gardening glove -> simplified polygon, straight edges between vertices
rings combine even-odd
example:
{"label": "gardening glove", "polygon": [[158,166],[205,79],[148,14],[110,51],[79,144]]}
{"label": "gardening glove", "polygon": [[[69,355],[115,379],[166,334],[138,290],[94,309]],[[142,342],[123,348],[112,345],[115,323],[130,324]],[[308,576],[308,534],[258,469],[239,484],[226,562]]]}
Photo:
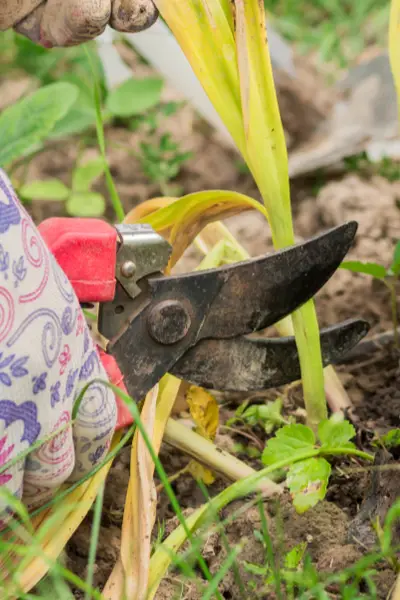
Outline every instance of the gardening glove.
{"label": "gardening glove", "polygon": [[[107,453],[116,423],[116,404],[114,395],[107,385],[101,382],[107,380],[96,346],[92,340],[80,306],[71,285],[47,248],[28,214],[18,200],[5,174],[0,169],[0,528],[7,522],[9,509],[4,495],[1,491],[4,486],[31,509],[47,501],[63,482],[79,480],[101,461]],[[1,473],[1,468],[20,453],[61,428],[60,432]],[[76,400],[80,402],[75,422],[71,426],[71,415]],[[81,390],[92,381],[91,385],[80,400]]]}
{"label": "gardening glove", "polygon": [[92,40],[103,32],[107,24],[118,31],[131,32],[139,32],[151,26],[157,20],[158,12],[152,0],[0,0],[0,31],[13,27],[18,32],[28,37],[33,41],[46,47],[67,46],[72,46]]}

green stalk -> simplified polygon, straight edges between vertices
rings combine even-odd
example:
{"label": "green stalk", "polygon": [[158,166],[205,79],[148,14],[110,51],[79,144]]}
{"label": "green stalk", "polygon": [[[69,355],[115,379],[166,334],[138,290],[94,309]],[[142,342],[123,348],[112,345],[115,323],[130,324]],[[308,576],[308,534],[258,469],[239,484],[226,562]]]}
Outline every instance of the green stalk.
{"label": "green stalk", "polygon": [[324,375],[321,350],[319,327],[314,303],[312,299],[292,314],[292,320],[299,357],[302,377],[304,399],[307,415],[307,423],[315,432],[319,423],[328,416],[324,385]]}
{"label": "green stalk", "polygon": [[101,97],[99,81],[95,70],[93,60],[89,49],[85,45],[84,49],[92,70],[93,80],[93,88],[94,104],[96,119],[96,128],[98,144],[103,162],[106,182],[115,214],[118,222],[122,222],[124,220],[125,214],[122,203],[115,185],[108,163],[106,152],[106,146],[103,121],[101,110]]}
{"label": "green stalk", "polygon": [[[316,432],[319,422],[328,416],[324,384],[324,376],[319,328],[314,301],[310,300],[291,314],[291,319],[299,357],[305,406],[307,415],[307,424]],[[274,219],[269,219],[273,236],[273,241],[276,251],[295,244],[291,215],[289,210],[290,222],[286,227],[281,227],[282,221],[274,224]],[[266,198],[264,198],[264,204],[268,210]]]}

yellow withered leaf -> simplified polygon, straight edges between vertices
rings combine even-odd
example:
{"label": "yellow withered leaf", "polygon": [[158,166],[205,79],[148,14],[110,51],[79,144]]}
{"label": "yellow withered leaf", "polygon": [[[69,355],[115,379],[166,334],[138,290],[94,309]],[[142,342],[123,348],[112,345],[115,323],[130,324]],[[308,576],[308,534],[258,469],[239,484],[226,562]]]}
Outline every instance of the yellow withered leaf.
{"label": "yellow withered leaf", "polygon": [[166,198],[155,198],[144,202],[131,210],[125,218],[124,223],[148,223],[174,247],[166,273],[168,273],[180,258],[186,249],[194,240],[199,233],[210,223],[250,210],[259,210],[267,219],[267,213],[263,205],[246,195],[231,191],[217,190],[211,190],[189,194],[178,199],[170,197]]}
{"label": "yellow withered leaf", "polygon": [[160,209],[164,208],[175,202],[178,198],[170,197],[157,197],[143,202],[136,206],[128,212],[124,219],[124,223],[129,224],[135,224],[139,220],[144,218]]}
{"label": "yellow withered leaf", "polygon": [[[196,426],[195,430],[199,435],[213,442],[215,438],[219,422],[219,406],[215,398],[208,392],[202,388],[196,386],[192,386],[188,389],[187,396],[187,401],[190,411],[191,416]],[[187,468],[194,479],[203,481],[207,486],[214,482],[215,478],[211,470],[204,466],[196,460],[191,460]]]}
{"label": "yellow withered leaf", "polygon": [[[154,470],[154,464],[143,438],[137,428],[132,444],[130,471],[130,476],[125,505],[122,529],[121,554],[109,578],[103,591],[103,595],[106,600],[121,600],[127,598],[131,600],[141,600],[145,598],[150,574],[151,533],[154,525],[156,505],[156,493],[153,480]],[[154,451],[158,454],[164,434],[164,430],[176,398],[180,385],[180,380],[171,375],[165,375],[157,386],[147,394],[141,416],[142,423],[152,444]]]}
{"label": "yellow withered leaf", "polygon": [[211,470],[195,460],[191,460],[187,466],[185,472],[187,472],[197,481],[201,481],[208,486],[215,482],[215,477]]}
{"label": "yellow withered leaf", "polygon": [[173,249],[167,273],[175,265],[186,249],[207,224],[249,210],[259,210],[266,218],[267,214],[264,206],[255,200],[245,195],[230,191],[212,190],[189,194],[177,200],[169,205],[150,214],[136,222],[144,222],[149,224],[169,241]]}
{"label": "yellow withered leaf", "polygon": [[[130,474],[123,519],[120,558],[116,564],[103,593],[105,598],[138,600],[144,598],[148,583],[151,542],[151,533],[154,525],[156,504],[156,494],[153,479],[154,465],[146,445],[138,429],[136,429],[131,450]],[[158,385],[147,394],[141,414],[141,421],[149,438],[153,440],[154,434]]]}
{"label": "yellow withered leaf", "polygon": [[266,36],[264,3],[259,0],[235,0],[236,12],[236,29],[235,33],[238,57],[238,65],[242,100],[243,122],[246,140],[246,148],[248,165],[257,183],[267,209],[275,247],[279,248],[295,243],[291,216],[287,150],[283,127],[281,120]]}
{"label": "yellow withered leaf", "polygon": [[209,440],[214,440],[215,438],[219,422],[219,406],[214,396],[202,388],[195,386],[191,386],[187,393],[187,400],[189,407],[191,416],[196,426],[196,432]]}

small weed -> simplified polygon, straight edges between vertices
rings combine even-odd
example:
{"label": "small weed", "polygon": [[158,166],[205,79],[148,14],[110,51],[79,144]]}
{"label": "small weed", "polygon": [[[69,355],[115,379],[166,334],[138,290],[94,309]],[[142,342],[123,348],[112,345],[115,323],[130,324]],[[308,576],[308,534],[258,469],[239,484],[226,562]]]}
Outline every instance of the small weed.
{"label": "small weed", "polygon": [[180,150],[179,143],[173,141],[171,134],[165,133],[158,142],[143,142],[140,144],[141,152],[138,157],[143,171],[150,181],[159,185],[161,192],[166,196],[170,196],[179,195],[179,190],[170,185],[170,182],[178,175],[183,164],[192,156],[192,152],[187,152]]}
{"label": "small weed", "polygon": [[19,189],[19,194],[25,202],[31,202],[35,200],[50,201],[64,201],[67,215],[78,217],[98,217],[104,214],[106,203],[102,194],[92,191],[92,187],[94,183],[104,172],[103,158],[99,157],[84,164],[76,166],[72,174],[72,183],[71,188],[66,187],[63,182],[57,179],[33,181],[23,186]]}
{"label": "small weed", "polygon": [[371,461],[373,456],[357,450],[354,444],[350,441],[355,435],[355,428],[347,421],[334,417],[321,421],[318,428],[318,444],[313,429],[301,424],[292,424],[279,429],[275,437],[268,440],[262,458],[264,464],[271,466],[285,458],[290,459],[290,466],[287,475],[287,484],[292,496],[294,506],[299,513],[303,513],[325,497],[331,470],[331,466],[325,457],[340,455],[355,455]]}
{"label": "small weed", "polygon": [[234,424],[239,422],[253,427],[257,425],[261,426],[267,434],[271,434],[274,429],[290,424],[291,421],[283,418],[281,414],[283,405],[281,398],[277,398],[275,401],[260,405],[252,405],[248,407],[246,402],[240,405],[236,411],[235,416],[227,421],[227,426],[231,426]]}
{"label": "small weed", "polygon": [[157,532],[156,537],[153,541],[152,543],[151,554],[152,554],[160,547],[165,536],[166,528],[166,526],[165,521],[159,521],[158,524]]}
{"label": "small weed", "polygon": [[172,102],[162,103],[143,114],[132,117],[128,122],[128,126],[131,131],[137,131],[142,129],[151,134],[155,133],[162,122],[167,117],[172,116],[178,112],[178,110],[185,104],[182,102]]}
{"label": "small weed", "polygon": [[374,162],[370,160],[366,152],[365,151],[350,157],[346,157],[344,160],[346,170],[350,172],[357,172],[363,174],[364,176],[371,177],[374,175],[378,175],[392,182],[398,181],[400,178],[400,163],[397,161],[389,157],[383,157],[380,161]]}
{"label": "small weed", "polygon": [[[288,598],[294,598],[294,591],[292,585],[295,573],[302,573],[304,570],[304,561],[307,543],[303,542],[295,546],[281,557],[281,564],[272,566],[267,560],[266,564],[260,565],[244,561],[243,565],[246,571],[262,578],[263,584],[271,594],[279,584],[280,587],[282,581],[287,587]],[[265,536],[265,532],[257,530],[254,533],[255,539],[263,545],[266,550],[268,545],[271,544],[268,533],[268,540]],[[279,577],[276,577],[278,567]],[[256,581],[253,585],[256,586]]]}

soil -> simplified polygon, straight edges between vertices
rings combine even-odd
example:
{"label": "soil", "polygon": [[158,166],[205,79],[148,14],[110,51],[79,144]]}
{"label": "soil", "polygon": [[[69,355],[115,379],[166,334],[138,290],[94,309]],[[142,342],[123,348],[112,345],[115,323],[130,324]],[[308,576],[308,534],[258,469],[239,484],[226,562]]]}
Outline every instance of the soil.
{"label": "soil", "polygon": [[[264,505],[270,515],[279,515],[279,519],[270,518],[271,536],[278,556],[304,541],[318,572],[332,573],[350,567],[377,543],[370,525],[372,516],[384,517],[388,508],[399,495],[400,481],[395,476],[395,461],[391,455],[378,458],[393,469],[382,472],[377,482],[376,471],[354,469],[357,463],[335,462],[327,499],[303,515],[296,514],[286,493],[277,503],[270,501]],[[356,242],[349,254],[348,259],[375,261],[385,265],[390,265],[394,245],[400,238],[400,182],[392,183],[380,177],[364,178],[362,174],[343,173],[326,182],[318,178],[293,182],[292,189],[295,230],[300,239],[351,219],[358,220],[359,228]],[[338,366],[337,371],[353,405],[360,444],[368,450],[373,432],[381,433],[400,425],[400,374],[399,353],[391,343],[383,348],[347,364]],[[193,153],[174,182],[184,193],[211,188],[231,189],[259,198],[251,176],[238,170],[236,153],[226,147],[186,106],[162,125],[171,132],[182,148]],[[392,329],[392,320],[389,295],[386,286],[367,277],[340,270],[318,295],[316,302],[320,323],[326,325],[354,317],[365,318],[371,325],[370,337]],[[129,448],[125,448],[112,467],[107,483],[94,582],[101,590],[118,557],[124,503],[129,474]],[[107,129],[108,153],[112,174],[126,210],[149,198],[160,195],[160,188],[146,179],[137,160],[126,150],[138,148],[141,134],[119,127],[111,127]],[[259,509],[251,503],[244,512],[242,504],[235,503],[225,510],[222,519],[241,509],[241,513],[226,527],[226,539],[213,532],[206,541],[203,553],[211,573],[217,572],[226,557],[225,542],[231,547],[242,544],[242,557],[249,563],[264,564],[265,548],[254,538],[254,531],[261,528]],[[296,96],[283,76],[280,99],[290,146],[294,147],[305,139],[307,131],[323,118],[329,107],[329,93],[316,94],[313,89],[320,89],[308,71],[315,86],[304,86],[298,115],[296,111]],[[76,140],[52,148],[38,156],[29,167],[28,178],[58,177],[68,185],[79,150]],[[270,230],[258,213],[252,212],[229,219],[226,224],[253,256],[272,250]],[[65,564],[78,575],[84,578],[90,538],[91,520],[89,515],[66,547]],[[231,571],[223,578],[219,589],[223,598],[237,599],[246,597],[275,598],[275,591],[262,587],[260,578],[241,567],[241,576],[250,591],[255,580],[255,589],[244,597]],[[184,598],[195,600],[202,595],[195,583],[181,579],[177,571],[171,570],[158,591],[157,599]],[[182,508],[189,513],[204,501],[201,491],[190,475],[184,475],[174,482],[173,487]],[[282,395],[285,400],[285,414],[301,414],[301,392],[291,387],[258,395],[257,401]],[[388,562],[376,564],[377,573],[374,577],[379,598],[387,598],[395,580],[395,574]],[[166,472],[172,475],[188,463],[188,459],[164,444],[160,456]],[[37,223],[50,216],[63,214],[63,204],[34,202],[29,208]],[[158,523],[165,522],[166,532],[172,531],[177,520],[162,491],[158,499]],[[249,443],[241,435],[228,433],[221,427],[215,442],[233,450],[235,443]],[[224,398],[221,414],[221,426],[231,417],[242,395]],[[199,257],[191,249],[178,269],[187,271]],[[227,483],[218,477],[207,491],[212,496],[225,487]],[[262,464],[243,453],[238,456],[258,469]],[[265,436],[261,430],[254,430],[254,435],[264,442]],[[312,103],[305,123],[303,117],[307,103]],[[83,155],[89,157],[97,153],[94,149],[86,149]],[[166,90],[165,99],[176,98],[171,90]],[[106,187],[101,183],[95,187],[106,195]],[[330,590],[331,598],[338,597],[336,588]],[[110,206],[106,215],[112,220],[112,211]],[[304,98],[307,89],[313,92]],[[275,525],[279,520],[282,530]]]}

